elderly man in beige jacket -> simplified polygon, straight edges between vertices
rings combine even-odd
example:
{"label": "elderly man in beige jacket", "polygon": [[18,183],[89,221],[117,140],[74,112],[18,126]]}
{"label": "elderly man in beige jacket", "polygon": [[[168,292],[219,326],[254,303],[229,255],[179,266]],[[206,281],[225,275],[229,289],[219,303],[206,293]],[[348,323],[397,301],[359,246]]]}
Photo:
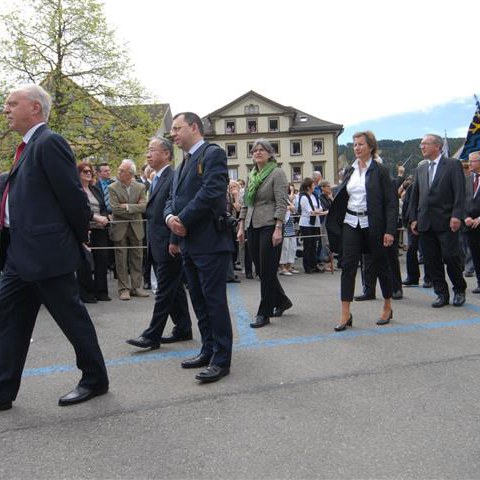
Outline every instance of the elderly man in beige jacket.
{"label": "elderly man in beige jacket", "polygon": [[[141,288],[142,282],[142,241],[145,235],[142,216],[146,208],[146,194],[144,184],[135,180],[136,166],[132,160],[124,159],[118,169],[118,177],[117,181],[109,185],[110,204],[112,208],[113,220],[111,231],[111,239],[114,243],[116,268],[119,296],[121,300],[129,300],[130,296],[149,297],[148,293]],[[130,272],[130,283],[128,276]]]}

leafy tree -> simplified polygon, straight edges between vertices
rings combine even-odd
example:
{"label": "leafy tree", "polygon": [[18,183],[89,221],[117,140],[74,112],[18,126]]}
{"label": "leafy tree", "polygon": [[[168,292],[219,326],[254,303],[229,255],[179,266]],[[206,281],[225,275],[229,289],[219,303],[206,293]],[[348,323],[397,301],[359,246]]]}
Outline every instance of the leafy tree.
{"label": "leafy tree", "polygon": [[[4,83],[10,85],[33,82],[42,85],[51,93],[53,102],[49,125],[68,139],[79,158],[91,157],[117,161],[124,157],[137,158],[145,148],[148,137],[154,133],[159,126],[145,108],[139,104],[147,100],[147,95],[137,80],[129,75],[133,69],[125,48],[116,42],[114,31],[108,28],[102,5],[98,0],[24,0],[21,13],[17,8],[0,16],[0,25],[6,34],[0,44],[0,66],[5,77]],[[4,134],[4,124],[0,124],[0,161],[10,161],[12,151]],[[128,117],[124,115],[125,110],[117,107],[124,105],[138,105],[128,109]],[[5,84],[1,91],[7,92]]]}

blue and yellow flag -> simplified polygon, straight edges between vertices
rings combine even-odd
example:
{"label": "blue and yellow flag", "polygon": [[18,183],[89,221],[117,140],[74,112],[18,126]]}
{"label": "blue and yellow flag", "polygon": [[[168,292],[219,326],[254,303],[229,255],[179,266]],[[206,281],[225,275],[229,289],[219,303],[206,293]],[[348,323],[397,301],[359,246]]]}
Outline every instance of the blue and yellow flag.
{"label": "blue and yellow flag", "polygon": [[469,127],[463,150],[460,156],[460,160],[466,160],[471,152],[480,151],[480,104],[477,97],[475,95],[476,103],[476,111],[474,115],[471,123]]}

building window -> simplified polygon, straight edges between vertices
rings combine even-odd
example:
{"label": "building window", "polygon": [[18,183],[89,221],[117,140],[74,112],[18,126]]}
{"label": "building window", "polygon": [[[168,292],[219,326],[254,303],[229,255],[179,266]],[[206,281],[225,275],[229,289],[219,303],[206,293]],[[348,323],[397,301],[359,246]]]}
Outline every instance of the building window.
{"label": "building window", "polygon": [[313,139],[312,142],[312,151],[313,155],[319,155],[324,154],[324,140],[322,139]]}
{"label": "building window", "polygon": [[252,157],[253,142],[248,142],[247,145],[247,157]]}
{"label": "building window", "polygon": [[324,176],[324,164],[323,162],[321,163],[312,163],[312,176],[314,172],[320,172],[323,178]]}
{"label": "building window", "polygon": [[302,181],[303,176],[302,171],[302,165],[291,165],[291,176],[292,182],[298,182]]}
{"label": "building window", "polygon": [[290,143],[290,154],[293,156],[297,156],[302,155],[302,144],[301,140],[291,140]]}
{"label": "building window", "polygon": [[275,154],[276,157],[280,156],[280,145],[278,141],[269,141],[272,146],[274,150]]}
{"label": "building window", "polygon": [[237,144],[235,143],[228,143],[230,144],[226,144],[225,147],[228,159],[232,159],[237,158]]}
{"label": "building window", "polygon": [[226,120],[225,125],[225,133],[228,134],[235,134],[236,132],[236,127],[235,120]]}
{"label": "building window", "polygon": [[236,166],[234,167],[229,167],[228,170],[228,175],[230,180],[237,180],[238,178],[238,167]]}
{"label": "building window", "polygon": [[269,132],[278,132],[279,130],[279,119],[277,118],[269,118],[268,121],[268,128]]}
{"label": "building window", "polygon": [[258,129],[257,124],[257,120],[255,119],[247,119],[247,133],[257,133]]}
{"label": "building window", "polygon": [[259,107],[258,105],[250,104],[245,106],[245,110],[244,110],[246,115],[257,114],[259,113]]}

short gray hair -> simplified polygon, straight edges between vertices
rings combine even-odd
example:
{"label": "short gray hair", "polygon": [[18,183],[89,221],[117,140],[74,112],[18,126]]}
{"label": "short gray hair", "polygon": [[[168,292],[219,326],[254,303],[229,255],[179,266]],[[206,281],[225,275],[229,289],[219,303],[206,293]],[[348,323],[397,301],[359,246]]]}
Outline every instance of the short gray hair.
{"label": "short gray hair", "polygon": [[173,143],[169,140],[163,137],[159,136],[154,136],[149,140],[152,141],[159,141],[164,149],[168,151],[170,155],[170,159],[171,161],[174,157],[174,150]]}
{"label": "short gray hair", "polygon": [[426,134],[425,137],[432,137],[433,141],[433,143],[440,146],[441,147],[443,147],[443,138],[440,136],[436,134],[428,133],[430,134]]}
{"label": "short gray hair", "polygon": [[275,151],[271,143],[267,140],[263,138],[260,138],[254,142],[252,148],[252,153],[258,145],[259,146],[260,146],[267,151],[270,155],[270,159],[276,160],[275,159]]}
{"label": "short gray hair", "polygon": [[14,91],[19,92],[24,92],[29,100],[38,102],[40,104],[44,120],[47,122],[50,114],[51,109],[52,101],[50,94],[42,87],[38,85],[34,84],[24,84],[15,89]]}
{"label": "short gray hair", "polygon": [[469,153],[468,157],[469,161],[472,157],[475,157],[479,159],[480,159],[480,151],[475,151],[470,153]]}
{"label": "short gray hair", "polygon": [[136,166],[133,160],[129,159],[123,159],[120,166],[125,165],[129,168],[129,170],[132,175],[136,175]]}

